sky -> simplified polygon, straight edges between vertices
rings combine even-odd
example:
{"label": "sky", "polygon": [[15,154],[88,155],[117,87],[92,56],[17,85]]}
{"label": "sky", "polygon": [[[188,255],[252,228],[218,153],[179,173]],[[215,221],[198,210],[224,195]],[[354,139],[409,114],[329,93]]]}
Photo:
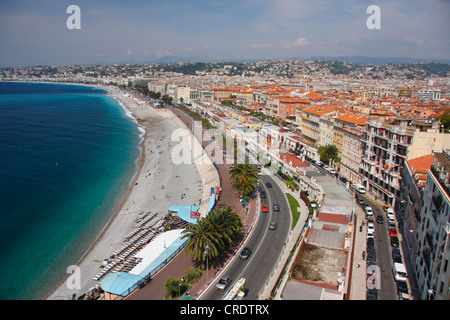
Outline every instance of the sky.
{"label": "sky", "polygon": [[[149,62],[167,56],[188,57],[200,59],[234,60],[247,59],[300,59],[315,56],[343,56],[400,57],[434,59],[450,59],[450,0],[238,0],[127,0],[0,0],[0,67],[13,67],[35,65],[103,64]],[[80,9],[80,29],[69,29],[66,22],[73,17],[73,12],[66,13],[69,5],[77,5]],[[366,11],[371,4],[379,7],[379,19],[375,20],[374,11]],[[368,28],[367,21],[379,23],[379,28]]]}

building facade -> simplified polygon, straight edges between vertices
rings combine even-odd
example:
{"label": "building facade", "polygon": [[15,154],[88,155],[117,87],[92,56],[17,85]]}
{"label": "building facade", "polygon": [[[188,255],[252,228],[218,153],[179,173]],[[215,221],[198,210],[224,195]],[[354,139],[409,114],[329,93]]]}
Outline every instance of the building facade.
{"label": "building facade", "polygon": [[450,256],[450,240],[449,236],[450,232],[449,216],[450,212],[450,199],[449,195],[450,187],[450,153],[447,149],[440,153],[435,153],[433,165],[427,174],[427,181],[423,196],[423,203],[420,213],[420,222],[417,233],[417,240],[419,244],[418,253],[414,263],[414,269],[420,293],[421,299],[446,300],[450,298],[449,286],[450,274],[450,268],[449,264]]}

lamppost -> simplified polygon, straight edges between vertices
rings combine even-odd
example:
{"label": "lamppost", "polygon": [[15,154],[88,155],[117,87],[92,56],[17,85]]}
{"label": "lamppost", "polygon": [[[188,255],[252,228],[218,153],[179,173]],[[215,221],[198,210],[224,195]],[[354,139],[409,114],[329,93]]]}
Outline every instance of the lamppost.
{"label": "lamppost", "polygon": [[206,285],[210,284],[209,283],[208,276],[208,258],[210,249],[209,245],[206,245],[204,253],[206,256]]}

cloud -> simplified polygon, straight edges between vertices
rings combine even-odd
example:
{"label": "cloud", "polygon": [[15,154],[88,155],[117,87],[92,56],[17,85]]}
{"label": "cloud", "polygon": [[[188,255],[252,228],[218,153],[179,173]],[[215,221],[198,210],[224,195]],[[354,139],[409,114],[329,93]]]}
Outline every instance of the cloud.
{"label": "cloud", "polygon": [[210,45],[208,43],[204,43],[204,45],[206,48],[210,48]]}
{"label": "cloud", "polygon": [[292,41],[286,41],[281,44],[282,47],[290,49],[291,48],[300,47],[304,47],[310,44],[308,40],[307,39],[303,37],[300,37]]}
{"label": "cloud", "polygon": [[158,50],[154,53],[159,57],[163,57],[167,56],[172,55],[172,53],[166,50]]}
{"label": "cloud", "polygon": [[132,49],[130,48],[128,48],[127,53],[128,55],[132,55]]}
{"label": "cloud", "polygon": [[250,44],[249,48],[254,49],[264,49],[272,46],[272,44],[270,43],[262,44],[258,44],[252,43],[254,44]]}
{"label": "cloud", "polygon": [[292,45],[297,47],[298,46],[307,46],[309,43],[307,39],[303,37],[300,37],[298,38],[292,42]]}

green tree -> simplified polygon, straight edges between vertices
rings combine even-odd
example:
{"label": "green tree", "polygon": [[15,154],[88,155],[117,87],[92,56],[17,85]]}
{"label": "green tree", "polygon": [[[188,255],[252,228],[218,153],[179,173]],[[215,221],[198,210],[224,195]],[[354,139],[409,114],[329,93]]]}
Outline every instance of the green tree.
{"label": "green tree", "polygon": [[167,294],[171,296],[172,299],[176,298],[179,294],[183,294],[187,289],[187,284],[183,283],[184,282],[180,279],[170,278],[164,284]]}
{"label": "green tree", "polygon": [[230,170],[231,177],[234,183],[234,186],[240,193],[243,196],[247,195],[255,189],[258,183],[259,178],[258,175],[258,170],[256,166],[248,163],[242,164],[236,164],[231,167]]}
{"label": "green tree", "polygon": [[327,165],[329,164],[330,160],[335,161],[340,161],[340,159],[338,156],[338,148],[334,145],[329,145],[325,146],[320,146],[317,151],[320,155],[320,160]]}
{"label": "green tree", "polygon": [[208,259],[216,259],[224,249],[232,243],[237,233],[241,230],[243,225],[241,219],[238,214],[234,213],[229,205],[224,207],[215,209],[210,212],[206,218],[202,218],[195,224],[191,224],[189,228],[183,231],[182,239],[187,238],[185,249],[188,255],[192,255],[192,258],[206,265],[206,256],[207,248],[209,248]]}
{"label": "green tree", "polygon": [[206,261],[206,253],[208,247],[209,249],[209,258],[215,258],[219,255],[220,251],[219,252],[220,247],[216,245],[221,242],[222,235],[212,228],[211,224],[207,218],[203,218],[198,220],[196,224],[191,224],[189,228],[183,231],[183,239],[187,238],[185,249],[187,254],[192,256],[194,260],[200,261],[205,264]]}
{"label": "green tree", "polygon": [[450,112],[448,111],[447,111],[443,114],[442,114],[440,118],[439,118],[442,125],[444,125],[445,131],[450,130]]}

